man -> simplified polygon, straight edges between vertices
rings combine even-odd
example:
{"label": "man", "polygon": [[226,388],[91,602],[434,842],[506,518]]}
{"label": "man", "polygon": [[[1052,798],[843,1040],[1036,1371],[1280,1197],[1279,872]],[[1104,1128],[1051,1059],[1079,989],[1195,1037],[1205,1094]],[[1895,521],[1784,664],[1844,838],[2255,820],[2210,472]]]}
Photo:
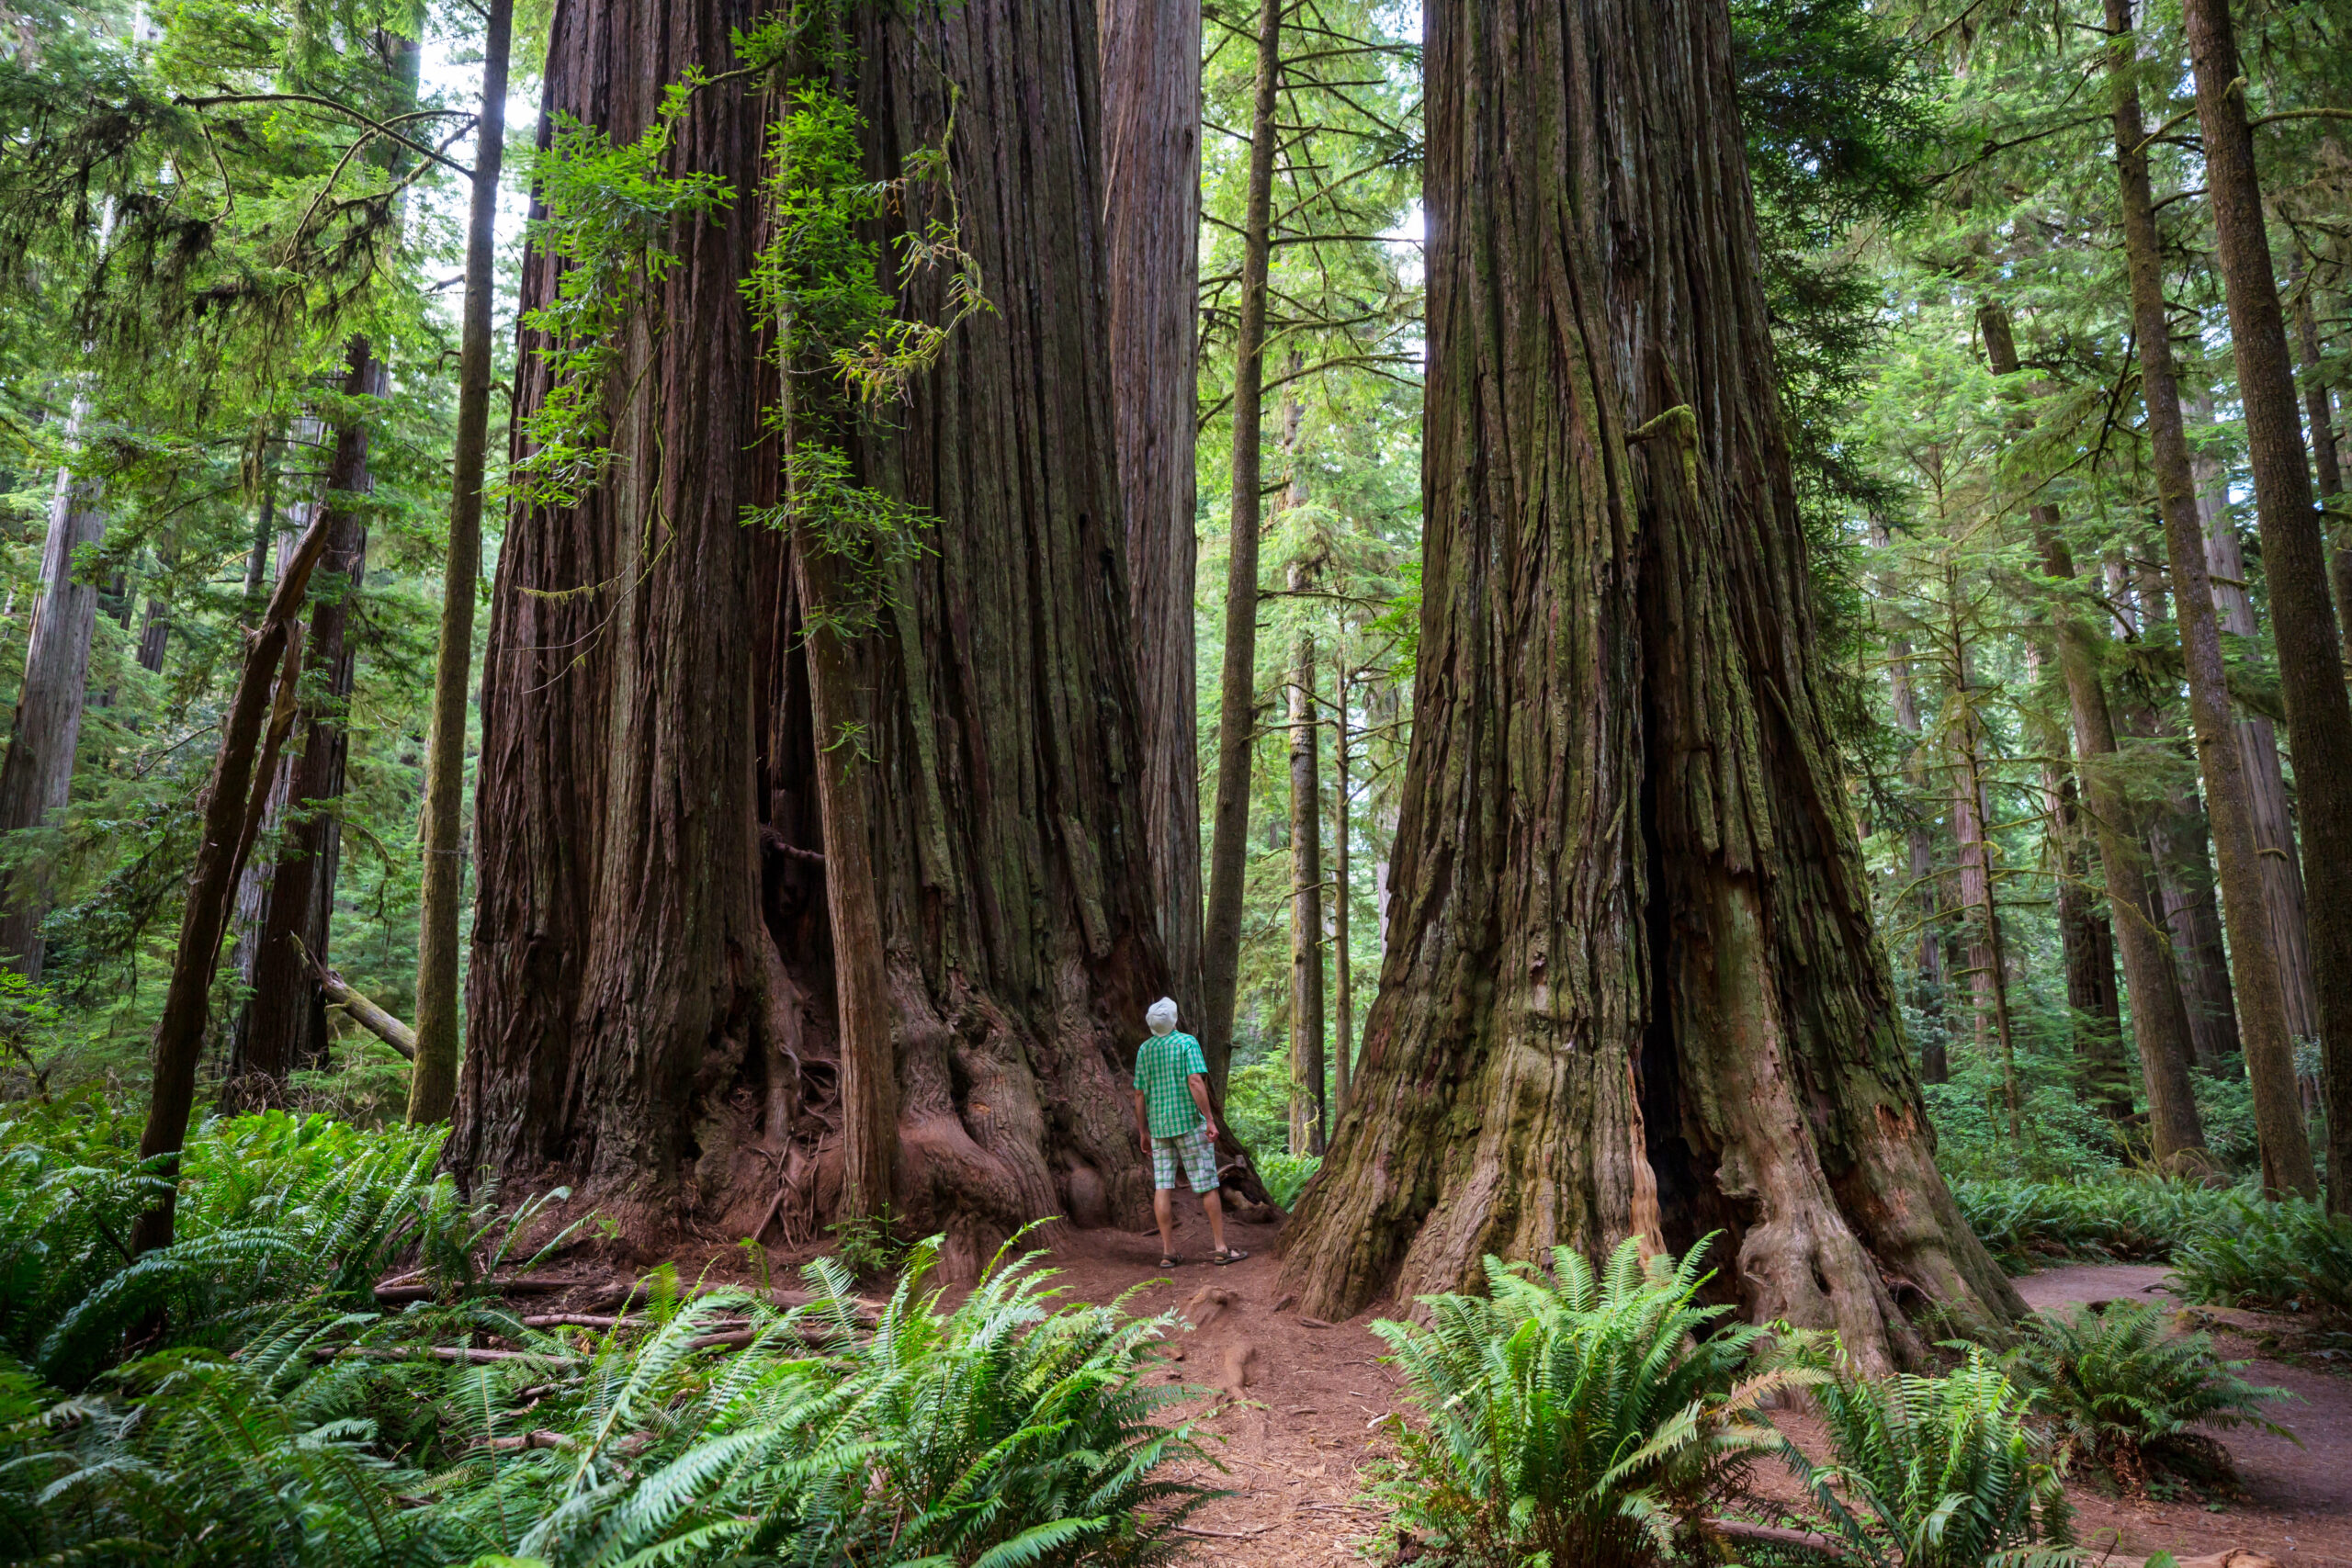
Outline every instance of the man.
{"label": "man", "polygon": [[1165,997],[1148,1009],[1147,1019],[1154,1036],[1140,1047],[1136,1068],[1134,1103],[1138,1136],[1153,1168],[1154,1210],[1163,1245],[1159,1267],[1171,1269],[1182,1262],[1173,1243],[1173,1193],[1180,1173],[1200,1198],[1216,1249],[1211,1260],[1221,1267],[1243,1259],[1250,1254],[1225,1245],[1214,1145],[1217,1134],[1205,1079],[1205,1065],[1198,1041],[1189,1034],[1174,1032],[1179,1012],[1173,1000]]}

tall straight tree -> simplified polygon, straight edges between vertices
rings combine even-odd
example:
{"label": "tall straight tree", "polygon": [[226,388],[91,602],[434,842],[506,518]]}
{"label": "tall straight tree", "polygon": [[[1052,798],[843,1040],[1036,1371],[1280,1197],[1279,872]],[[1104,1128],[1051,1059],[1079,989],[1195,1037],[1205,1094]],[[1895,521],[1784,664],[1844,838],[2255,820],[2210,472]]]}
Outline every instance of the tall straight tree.
{"label": "tall straight tree", "polygon": [[1108,337],[1131,603],[1137,651],[1145,812],[1160,923],[1175,994],[1189,1017],[1202,1009],[1203,901],[1195,668],[1195,347],[1198,310],[1202,25],[1200,0],[1099,0],[1102,93],[1104,247],[1108,282]]}
{"label": "tall straight tree", "polygon": [[429,733],[420,849],[424,858],[415,1011],[417,1051],[408,1108],[410,1122],[439,1122],[450,1115],[459,1049],[458,986],[459,922],[464,886],[463,783],[475,598],[481,569],[482,498],[492,377],[491,316],[495,277],[495,223],[502,162],[514,0],[490,0],[483,50],[483,76],[471,186],[459,354],[459,396],[453,462],[450,536],[445,564]]}
{"label": "tall straight tree", "polygon": [[1597,1253],[1626,1235],[1677,1248],[1720,1231],[1718,1260],[1753,1315],[1838,1328],[1849,1350],[1874,1367],[1923,1360],[1928,1350],[1888,1293],[1899,1275],[1962,1321],[1991,1325],[2021,1310],[1938,1174],[1821,698],[1803,533],[1782,436],[1723,0],[1442,0],[1427,8],[1429,312],[1423,615],[1389,944],[1352,1101],[1293,1225],[1284,1267],[1306,1310],[1333,1316],[1392,1287],[1400,1297],[1471,1282],[1486,1253],[1529,1258],[1557,1243]]}
{"label": "tall straight tree", "polygon": [[[2142,384],[2197,749],[2206,784],[2246,1068],[2253,1086],[2266,1190],[2317,1193],[2307,1134],[2295,1089],[2291,1041],[2264,905],[2252,814],[2232,722],[2230,701],[2174,357],[2146,152],[2147,138],[2134,73],[2136,63],[2131,0],[2105,0],[2119,184]],[[2272,561],[2274,581],[2282,563]]]}
{"label": "tall straight tree", "polygon": [[[933,174],[909,180],[870,235],[953,233],[995,308],[968,319],[888,416],[851,422],[824,453],[781,448],[770,412],[800,417],[741,291],[775,227],[755,197],[806,188],[772,122],[808,102],[737,78],[703,88],[672,124],[665,167],[716,177],[733,199],[671,222],[662,243],[678,258],[623,345],[613,385],[642,389],[611,427],[612,479],[574,503],[522,508],[502,548],[484,678],[480,895],[452,1159],[463,1170],[564,1174],[650,1247],[692,1215],[747,1235],[779,1213],[794,1235],[842,1210],[851,1176],[880,1158],[899,1215],[948,1235],[951,1261],[976,1269],[1008,1233],[1041,1215],[1145,1224],[1149,1193],[1124,1089],[1146,1007],[1167,987],[1140,805],[1135,669],[1103,322],[1094,8],[1083,0],[967,0],[964,5],[847,10],[842,73],[819,86],[829,126],[856,125],[865,180],[900,177],[910,148],[944,147]],[[652,14],[619,0],[560,8],[547,68],[546,106],[630,142],[656,121],[667,82],[718,62],[763,13],[752,0]],[[824,470],[922,533],[858,618],[795,562],[807,538],[804,482]],[[842,1150],[842,1042],[875,1021],[840,1016],[836,974],[854,962],[881,966],[896,1146]],[[866,866],[833,862],[855,825],[826,815],[827,765],[854,767]],[[901,290],[901,319],[940,321],[961,279],[924,269]],[[525,309],[552,298],[562,259],[540,248],[526,259]],[[525,416],[544,404],[556,367],[527,353],[519,393]],[[839,646],[853,678],[812,686],[810,661]],[[835,878],[871,879],[872,930],[842,928],[866,896]]]}
{"label": "tall straight tree", "polygon": [[[1289,1054],[1291,1066],[1290,1153],[1321,1156],[1328,1124],[1325,1100],[1325,988],[1320,756],[1316,647],[1311,632],[1300,633],[1287,687],[1289,743],[1289,842],[1292,871],[1290,909],[1291,964]],[[1288,570],[1288,585],[1294,595],[1305,592],[1310,579],[1307,566],[1295,559]]]}
{"label": "tall straight tree", "polygon": [[[2210,206],[2229,310],[2231,341],[2245,421],[2273,628],[2301,802],[2301,840],[2306,882],[2322,884],[2352,862],[2352,703],[2346,692],[2340,632],[2331,597],[2321,515],[2316,510],[2245,96],[2245,91],[2228,0],[2184,0],[2183,16],[2194,77]],[[2329,1109],[2330,1208],[2352,1213],[2352,900],[2329,897],[2311,908],[2309,925],[2323,1052],[2323,1086]],[[2258,1061],[2249,1051],[2267,1174],[2300,1190],[2313,1190],[2308,1156],[2294,1157],[2301,1123],[2290,1062]]]}
{"label": "tall straight tree", "polygon": [[[67,804],[88,691],[90,654],[97,605],[98,587],[75,578],[77,553],[102,541],[107,525],[98,481],[61,468],[56,475],[41,558],[40,581],[5,761],[0,761],[0,832],[39,828]],[[45,961],[40,926],[48,912],[49,886],[46,868],[36,863],[18,866],[0,877],[0,960],[28,979],[39,980]],[[91,413],[88,401],[76,400],[66,427],[70,446]]]}
{"label": "tall straight tree", "polygon": [[252,933],[251,992],[232,1035],[231,1095],[246,1103],[270,1103],[279,1098],[288,1072],[320,1062],[327,1046],[325,998],[311,973],[311,962],[329,963],[334,881],[340,852],[338,813],[348,758],[347,709],[356,668],[350,631],[368,547],[362,494],[368,487],[369,416],[363,400],[381,397],[385,373],[366,335],[355,334],[347,344],[346,394],[354,378],[362,395],[345,397],[333,424],[334,440],[319,503],[329,529],[313,581],[302,661],[305,674],[300,752],[288,758],[277,856],[264,876],[260,915]]}
{"label": "tall straight tree", "polygon": [[1263,382],[1278,92],[1280,84],[1283,0],[1261,0],[1235,373],[1227,573],[1220,680],[1216,785],[1203,956],[1203,1046],[1213,1094],[1222,1095],[1229,1069],[1238,970],[1256,718],[1256,651],[1261,501]]}

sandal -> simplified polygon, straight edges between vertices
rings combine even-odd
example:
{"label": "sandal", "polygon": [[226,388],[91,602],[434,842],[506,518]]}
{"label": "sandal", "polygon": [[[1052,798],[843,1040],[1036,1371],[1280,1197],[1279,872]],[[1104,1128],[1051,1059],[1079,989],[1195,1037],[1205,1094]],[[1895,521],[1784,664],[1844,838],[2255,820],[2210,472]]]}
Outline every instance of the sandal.
{"label": "sandal", "polygon": [[1164,1269],[1171,1269],[1180,1266],[1182,1261],[1181,1256],[1173,1254],[1163,1254],[1159,1260],[1159,1267]]}
{"label": "sandal", "polygon": [[1212,1255],[1212,1262],[1220,1267],[1247,1259],[1250,1255],[1248,1251],[1236,1248],[1226,1247]]}

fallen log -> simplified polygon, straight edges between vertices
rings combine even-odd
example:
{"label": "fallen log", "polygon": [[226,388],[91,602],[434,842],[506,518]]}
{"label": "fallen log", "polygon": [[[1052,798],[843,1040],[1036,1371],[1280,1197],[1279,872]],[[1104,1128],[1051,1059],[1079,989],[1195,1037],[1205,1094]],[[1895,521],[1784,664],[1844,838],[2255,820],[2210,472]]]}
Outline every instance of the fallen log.
{"label": "fallen log", "polygon": [[416,1055],[415,1034],[411,1028],[350,986],[339,973],[323,965],[304,948],[299,937],[289,933],[288,939],[330,1002],[343,1008],[350,1017],[413,1063]]}
{"label": "fallen log", "polygon": [[[554,1293],[594,1282],[589,1280],[544,1277],[523,1276],[503,1280],[490,1281],[491,1292],[501,1295]],[[379,1305],[393,1305],[435,1299],[443,1293],[441,1287],[427,1283],[378,1285],[373,1293]]]}
{"label": "fallen log", "polygon": [[1718,1517],[1707,1520],[1708,1528],[1720,1535],[1736,1540],[1795,1548],[1838,1556],[1851,1556],[1851,1544],[1838,1538],[1816,1532],[1742,1520]]}

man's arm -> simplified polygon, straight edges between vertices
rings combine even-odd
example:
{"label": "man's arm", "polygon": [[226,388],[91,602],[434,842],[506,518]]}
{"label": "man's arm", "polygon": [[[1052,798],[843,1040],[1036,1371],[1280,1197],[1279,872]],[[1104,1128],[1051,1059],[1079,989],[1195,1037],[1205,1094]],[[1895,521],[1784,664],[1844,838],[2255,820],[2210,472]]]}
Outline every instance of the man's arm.
{"label": "man's arm", "polygon": [[1204,1077],[1202,1073],[1195,1072],[1190,1075],[1187,1081],[1191,1095],[1205,1123],[1212,1142],[1219,1135]]}
{"label": "man's arm", "polygon": [[1136,1131],[1144,1146],[1148,1150],[1150,1140],[1146,1095],[1140,1088],[1133,1092],[1133,1103]]}

